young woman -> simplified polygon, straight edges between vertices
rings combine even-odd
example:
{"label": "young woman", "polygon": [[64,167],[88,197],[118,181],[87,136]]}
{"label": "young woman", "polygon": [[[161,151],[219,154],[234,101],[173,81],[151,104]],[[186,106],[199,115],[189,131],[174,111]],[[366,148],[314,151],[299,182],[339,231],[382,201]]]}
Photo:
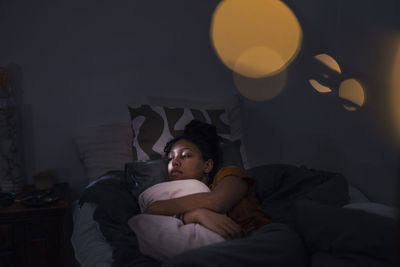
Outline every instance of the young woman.
{"label": "young woman", "polygon": [[193,194],[168,200],[156,201],[146,209],[144,213],[162,215],[177,215],[185,224],[198,223],[226,239],[233,239],[242,236],[244,232],[259,228],[263,225],[270,223],[268,216],[259,206],[254,193],[254,180],[238,167],[230,166],[218,169],[220,158],[220,138],[217,134],[215,126],[194,119],[185,127],[183,135],[179,136],[168,142],[165,148],[165,152],[169,159],[168,170],[169,180],[196,179],[206,184],[210,188],[210,192]]}
{"label": "young woman", "polygon": [[176,256],[164,263],[162,267],[193,266],[213,267],[218,266],[239,266],[300,267],[307,266],[307,254],[303,243],[297,234],[286,225],[278,223],[272,223],[265,212],[261,209],[254,193],[254,180],[243,170],[235,166],[230,166],[219,169],[220,151],[220,139],[216,133],[215,126],[198,121],[192,121],[185,127],[183,135],[175,138],[166,145],[165,152],[170,160],[168,166],[168,173],[170,180],[195,179],[203,182],[210,188],[210,192],[197,193],[176,198],[154,202],[146,209],[144,213],[163,215],[176,215],[186,224],[197,223],[218,234],[228,241],[214,244],[187,251]]}

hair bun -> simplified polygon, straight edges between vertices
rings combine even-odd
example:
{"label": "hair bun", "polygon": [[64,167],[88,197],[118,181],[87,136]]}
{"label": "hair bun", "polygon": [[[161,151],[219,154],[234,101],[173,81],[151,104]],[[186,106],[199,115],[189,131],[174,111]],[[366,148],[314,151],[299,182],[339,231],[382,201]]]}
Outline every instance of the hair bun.
{"label": "hair bun", "polygon": [[187,136],[198,136],[205,139],[209,142],[213,144],[217,144],[220,142],[220,138],[217,134],[216,128],[215,125],[211,124],[198,120],[193,120],[187,124],[184,129],[184,135]]}

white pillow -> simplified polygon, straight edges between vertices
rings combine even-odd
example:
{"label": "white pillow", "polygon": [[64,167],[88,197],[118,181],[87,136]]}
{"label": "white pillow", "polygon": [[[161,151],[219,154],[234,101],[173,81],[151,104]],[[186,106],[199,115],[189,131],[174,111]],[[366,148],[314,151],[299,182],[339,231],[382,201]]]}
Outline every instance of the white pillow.
{"label": "white pillow", "polygon": [[113,170],[123,170],[125,163],[132,162],[133,160],[131,145],[132,139],[132,132],[130,122],[125,123],[121,123],[93,126],[81,129],[75,134],[74,138],[79,154],[79,156],[84,166],[89,182],[94,180],[108,171]]}
{"label": "white pillow", "polygon": [[[160,261],[164,261],[185,251],[207,245],[223,241],[222,237],[199,224],[195,223],[184,225],[182,221],[172,216],[168,216],[145,214],[140,214],[132,217],[128,222],[129,226],[135,233],[137,237],[140,251],[144,254]],[[175,198],[196,193],[209,192],[209,188],[203,183],[194,179],[187,179],[160,183],[148,188],[139,195],[139,204],[142,212],[152,203],[159,200],[163,200]]]}

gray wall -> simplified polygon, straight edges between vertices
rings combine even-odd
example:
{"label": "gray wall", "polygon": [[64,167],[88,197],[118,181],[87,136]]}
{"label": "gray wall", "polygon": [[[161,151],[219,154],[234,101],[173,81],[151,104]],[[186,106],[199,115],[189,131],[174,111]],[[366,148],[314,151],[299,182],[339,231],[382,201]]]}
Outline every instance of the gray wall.
{"label": "gray wall", "polygon": [[[54,1],[0,0],[0,66],[10,66],[18,79],[17,86],[22,95],[25,154],[28,182],[32,182],[32,173],[53,168],[59,172],[59,181],[71,182],[76,197],[86,184],[83,169],[79,161],[72,137],[75,130],[88,125],[129,120],[126,104],[145,100],[146,95],[158,95],[208,99],[222,99],[236,92],[231,72],[220,63],[210,44],[209,30],[212,13],[219,0],[195,1],[174,0],[116,1]],[[329,52],[342,62],[347,75],[369,81],[368,94],[374,96],[374,92],[385,89],[376,77],[371,63],[362,59],[372,50],[364,43],[370,39],[370,29],[376,26],[377,31],[398,25],[392,10],[399,5],[392,1],[385,1],[378,10],[373,1],[328,1],[305,0],[288,2],[299,17],[304,30],[303,48],[297,60],[290,66],[287,87],[277,98],[267,102],[244,100],[245,136],[251,166],[267,163],[290,163],[343,172],[375,201],[393,203],[397,184],[398,152],[384,133],[380,131],[380,116],[376,115],[381,101],[371,101],[357,112],[349,113],[332,97],[321,96],[309,86],[307,69],[312,65],[311,57],[320,52]],[[348,20],[354,17],[355,23]]]}

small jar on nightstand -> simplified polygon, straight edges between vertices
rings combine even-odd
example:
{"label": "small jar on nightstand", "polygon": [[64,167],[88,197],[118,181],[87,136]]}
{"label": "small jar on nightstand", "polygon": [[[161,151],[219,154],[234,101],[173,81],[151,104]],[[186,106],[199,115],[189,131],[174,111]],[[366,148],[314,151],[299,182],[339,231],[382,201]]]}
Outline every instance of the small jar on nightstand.
{"label": "small jar on nightstand", "polygon": [[68,207],[68,202],[67,197],[68,187],[68,183],[60,183],[54,185],[51,189],[43,190],[38,190],[32,185],[27,186],[16,196],[16,200],[12,204],[4,206],[0,206],[0,267],[47,267],[64,266],[64,257],[63,253],[64,245],[64,220]]}

